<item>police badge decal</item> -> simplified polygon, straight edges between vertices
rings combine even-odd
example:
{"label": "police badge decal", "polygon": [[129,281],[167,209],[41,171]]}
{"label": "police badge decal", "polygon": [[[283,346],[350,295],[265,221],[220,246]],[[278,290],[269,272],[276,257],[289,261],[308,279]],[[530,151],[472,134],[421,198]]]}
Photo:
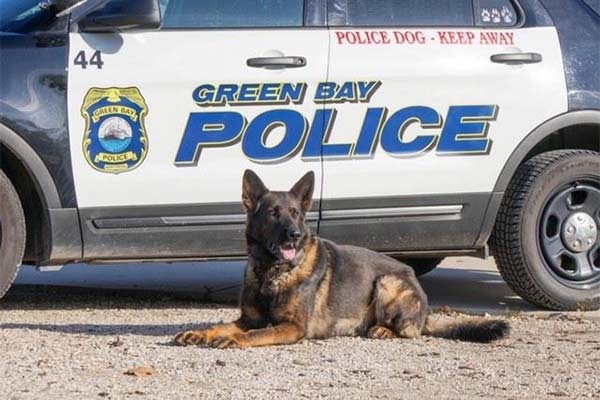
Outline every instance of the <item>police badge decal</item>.
{"label": "police badge decal", "polygon": [[148,107],[139,89],[135,87],[120,88],[112,87],[108,88],[91,88],[84,97],[81,112],[86,121],[86,127],[83,142],[83,152],[88,163],[95,169],[101,172],[117,174],[135,169],[143,162],[146,157],[148,149],[148,140],[145,125],[145,118],[148,112]]}

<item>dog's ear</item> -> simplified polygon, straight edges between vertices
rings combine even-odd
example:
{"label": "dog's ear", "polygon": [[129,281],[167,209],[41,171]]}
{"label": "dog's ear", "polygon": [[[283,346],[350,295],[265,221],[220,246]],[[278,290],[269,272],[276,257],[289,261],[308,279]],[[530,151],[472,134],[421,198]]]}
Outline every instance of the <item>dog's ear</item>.
{"label": "dog's ear", "polygon": [[313,195],[314,185],[315,176],[313,171],[309,171],[293,186],[289,193],[296,198],[300,200],[303,212],[307,212],[311,208],[312,204],[312,199]]}
{"label": "dog's ear", "polygon": [[244,173],[243,177],[242,192],[242,199],[243,205],[245,209],[248,214],[253,214],[256,210],[257,202],[268,190],[264,184],[258,176],[251,170],[247,169]]}

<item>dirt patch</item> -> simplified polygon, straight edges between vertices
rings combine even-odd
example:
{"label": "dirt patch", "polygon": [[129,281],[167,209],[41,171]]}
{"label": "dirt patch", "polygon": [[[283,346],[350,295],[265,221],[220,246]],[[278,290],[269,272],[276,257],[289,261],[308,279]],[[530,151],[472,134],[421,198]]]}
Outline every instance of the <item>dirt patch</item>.
{"label": "dirt patch", "polygon": [[[3,378],[0,387],[0,399],[89,399],[98,398],[115,399],[240,398],[329,398],[434,399],[480,398],[519,399],[540,398],[575,399],[600,397],[600,322],[555,312],[544,318],[517,313],[505,316],[513,327],[510,338],[488,345],[463,343],[433,338],[379,341],[360,338],[338,338],[322,341],[306,341],[298,345],[244,350],[219,350],[171,346],[172,336],[180,331],[237,317],[236,307],[180,300],[164,294],[32,287],[16,287],[0,303],[0,374]],[[443,318],[456,318],[454,310],[440,309]]]}

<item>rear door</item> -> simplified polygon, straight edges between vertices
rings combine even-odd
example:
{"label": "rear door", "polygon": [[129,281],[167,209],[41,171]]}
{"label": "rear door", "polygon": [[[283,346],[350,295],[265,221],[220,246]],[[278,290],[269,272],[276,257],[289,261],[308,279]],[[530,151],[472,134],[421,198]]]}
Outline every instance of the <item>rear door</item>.
{"label": "rear door", "polygon": [[[321,235],[344,242],[355,243],[386,251],[467,248],[473,246],[496,181],[509,156],[523,138],[539,124],[567,110],[566,89],[559,41],[554,26],[523,26],[525,17],[517,3],[507,0],[384,0],[372,1],[350,0],[329,0],[330,49],[329,86],[322,95],[338,113],[328,141],[323,145],[324,171]],[[349,231],[346,227],[358,225],[364,228]]]}
{"label": "rear door", "polygon": [[[244,217],[240,202],[242,173],[247,168],[254,169],[272,189],[287,189],[308,170],[316,171],[318,191],[321,185],[320,158],[306,164],[296,156],[311,117],[321,105],[304,99],[308,87],[326,79],[328,51],[328,32],[314,20],[315,6],[305,6],[304,0],[161,0],[162,28],[156,31],[129,31],[114,34],[71,33],[69,86],[70,136],[77,197],[82,216],[86,258],[176,258],[245,254]],[[109,13],[128,6],[128,2],[112,0],[102,12]]]}

